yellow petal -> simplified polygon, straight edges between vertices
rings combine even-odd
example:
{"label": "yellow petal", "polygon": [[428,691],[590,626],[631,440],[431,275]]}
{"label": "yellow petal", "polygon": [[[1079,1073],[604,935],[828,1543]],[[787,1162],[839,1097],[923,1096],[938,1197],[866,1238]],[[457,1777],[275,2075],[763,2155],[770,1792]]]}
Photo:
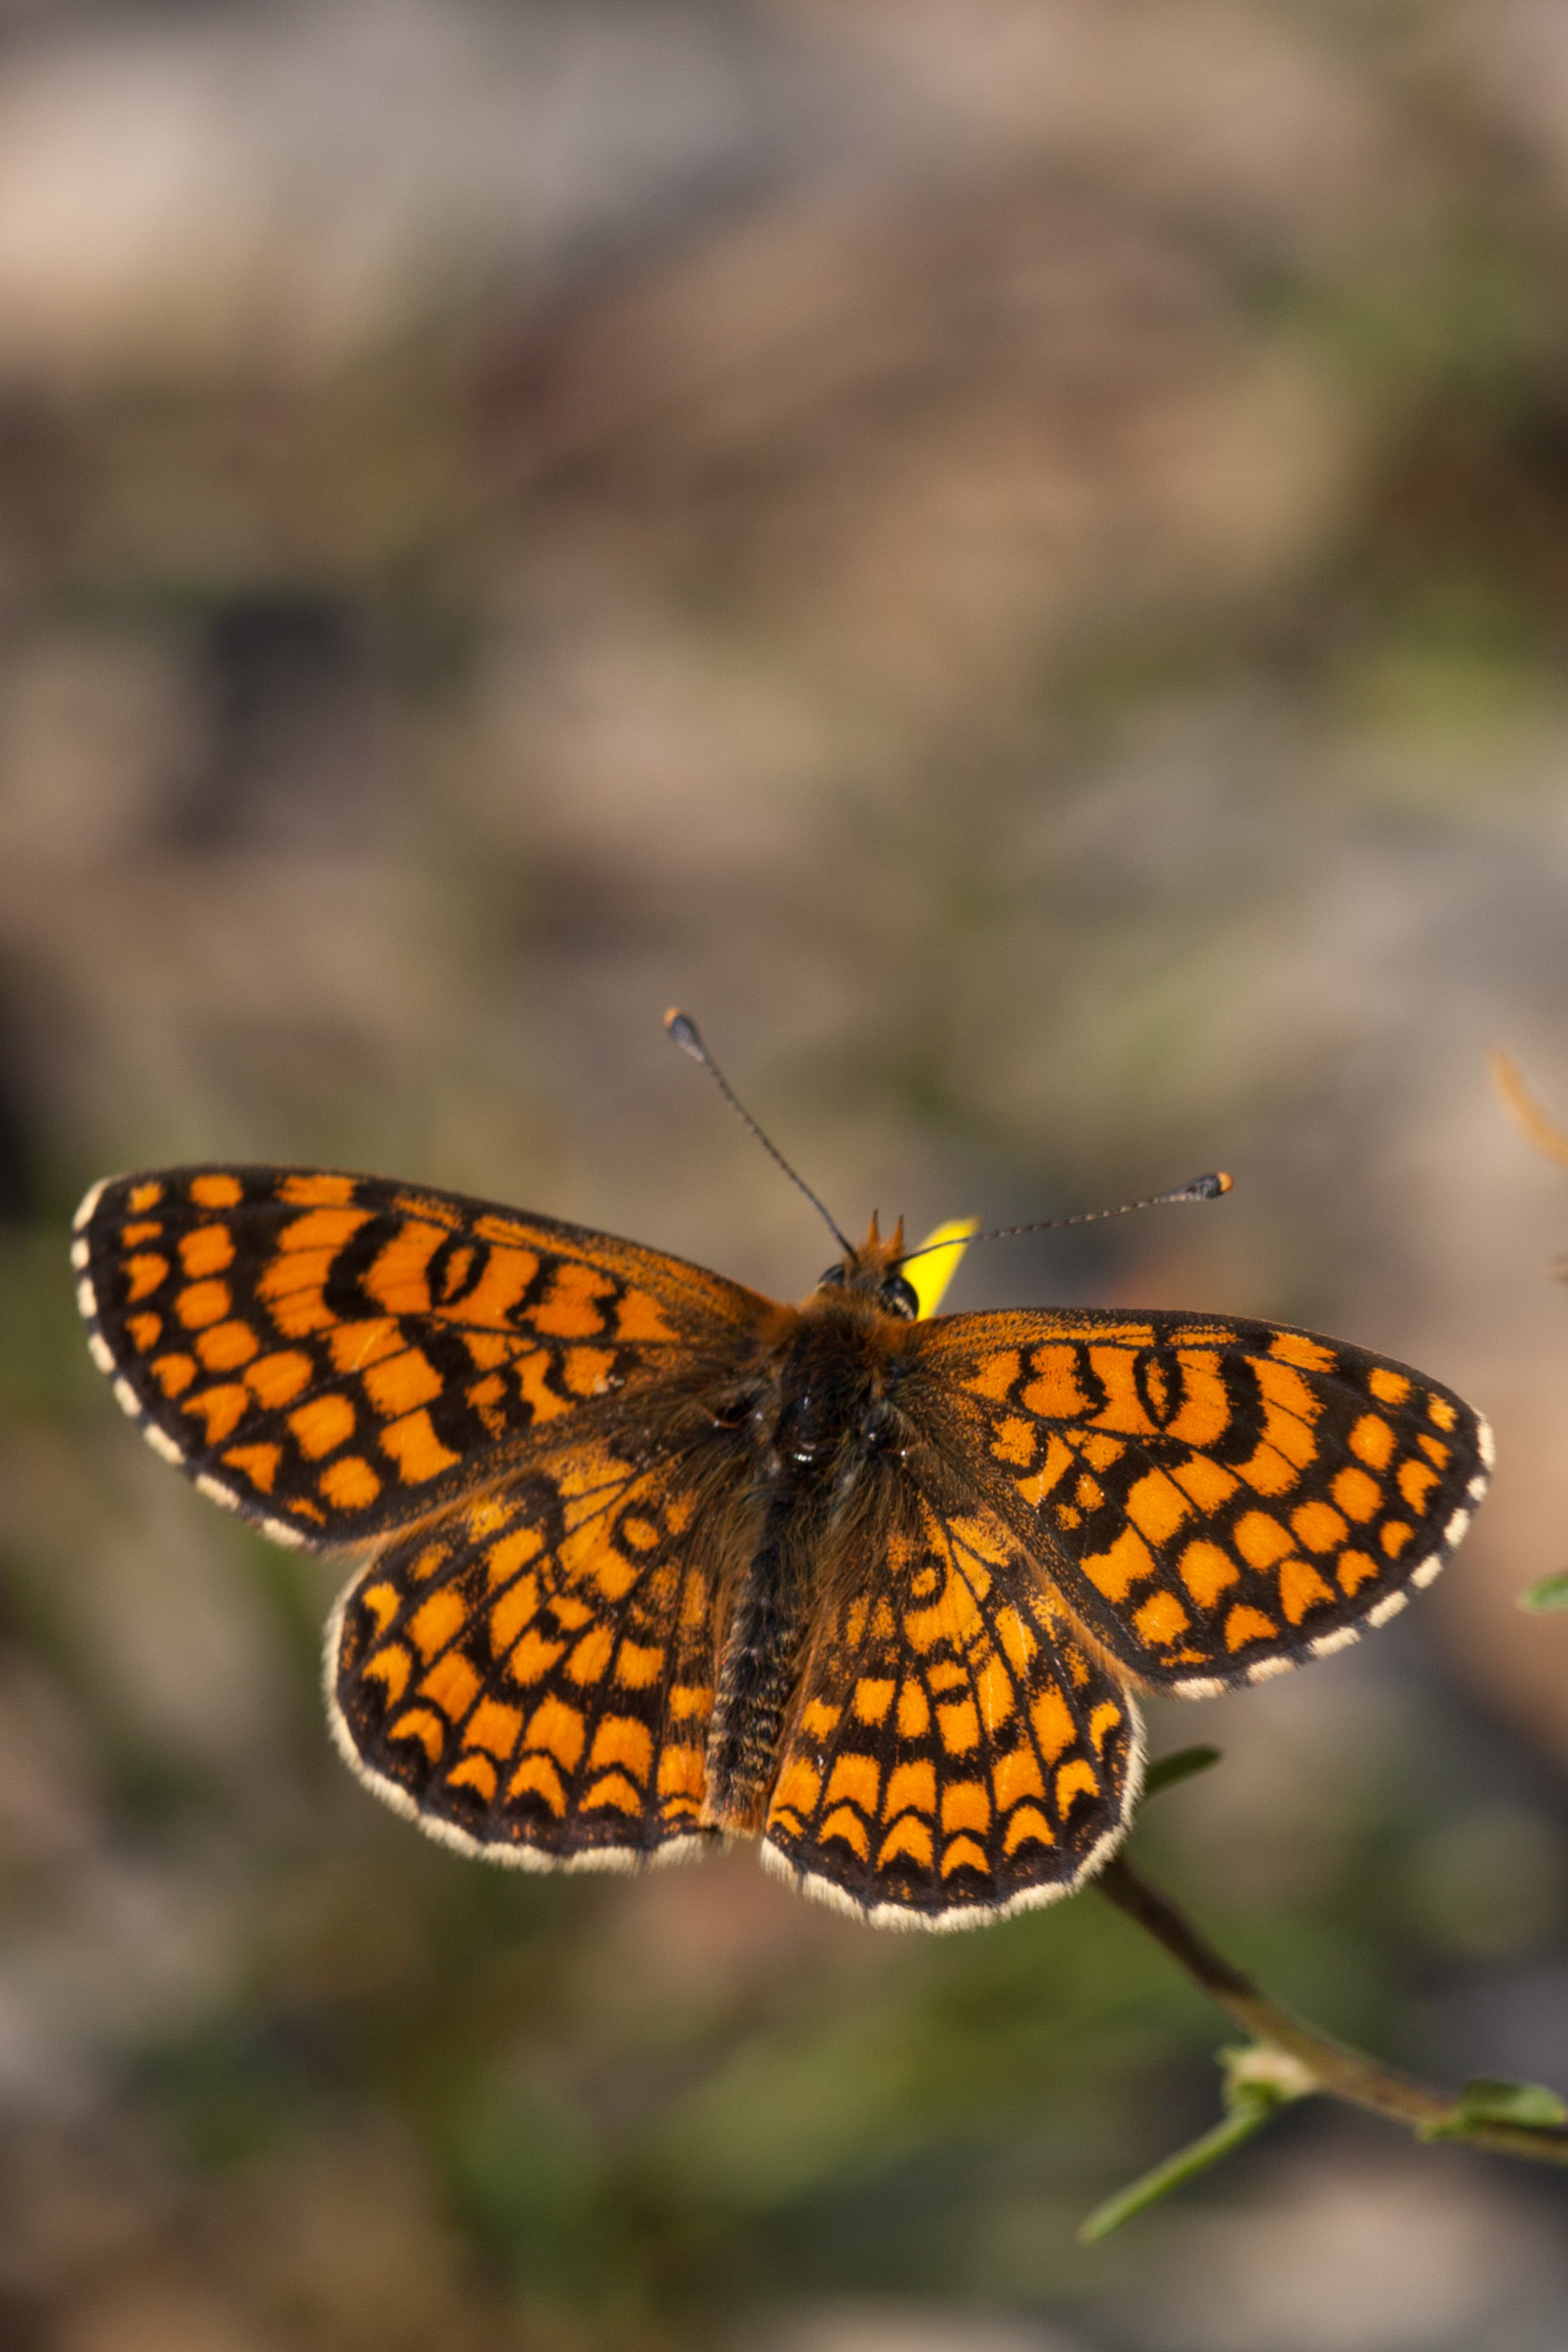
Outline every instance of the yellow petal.
{"label": "yellow petal", "polygon": [[933,1314],[962,1259],[969,1237],[977,1230],[981,1219],[975,1217],[948,1220],[932,1230],[917,1248],[928,1255],[916,1255],[901,1270],[916,1292],[922,1318]]}

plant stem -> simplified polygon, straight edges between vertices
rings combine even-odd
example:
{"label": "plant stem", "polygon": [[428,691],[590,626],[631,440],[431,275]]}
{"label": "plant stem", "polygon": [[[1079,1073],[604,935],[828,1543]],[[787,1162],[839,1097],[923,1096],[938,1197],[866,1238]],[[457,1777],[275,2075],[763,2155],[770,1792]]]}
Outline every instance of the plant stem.
{"label": "plant stem", "polygon": [[[1093,1882],[1102,1894],[1160,1944],[1196,1983],[1252,2035],[1296,2058],[1310,2074],[1318,2090],[1404,2124],[1422,2135],[1455,2125],[1457,2099],[1379,2062],[1319,2031],[1275,2001],[1206,1940],[1176,1907],[1118,1855],[1103,1868]],[[1540,2162],[1568,2165],[1568,2126],[1477,2122],[1460,2134],[1467,2143]]]}

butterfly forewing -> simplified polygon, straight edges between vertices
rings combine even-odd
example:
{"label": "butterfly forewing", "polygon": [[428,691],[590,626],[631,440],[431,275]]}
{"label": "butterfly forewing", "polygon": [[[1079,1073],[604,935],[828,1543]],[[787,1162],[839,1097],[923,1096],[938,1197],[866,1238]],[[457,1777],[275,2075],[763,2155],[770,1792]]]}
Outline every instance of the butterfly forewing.
{"label": "butterfly forewing", "polygon": [[977,1479],[1033,1547],[1078,1620],[1142,1681],[1192,1696],[1272,1671],[1354,1639],[1361,1623],[1381,1623],[1440,1569],[1485,1487],[1491,1445],[1485,1424],[1454,1393],[1400,1364],[1286,1326],[1167,1313],[1024,1312],[951,1317],[920,1329],[921,1356],[974,1463]]}
{"label": "butterfly forewing", "polygon": [[948,1511],[911,1493],[859,1589],[822,1612],[765,1823],[764,1855],[805,1888],[887,1924],[959,1926],[1066,1895],[1120,1839],[1141,1779],[1141,1736],[1134,1701],[1085,1642],[1018,1539],[984,1507]]}
{"label": "butterfly forewing", "polygon": [[777,1310],[755,1295],[681,1260],[568,1225],[374,1177],[279,1168],[187,1169],[109,1180],[85,1203],[75,1252],[92,1346],[127,1411],[144,1424],[153,1444],[211,1494],[287,1543],[329,1546],[383,1533],[437,1508],[495,1474],[497,1465],[580,1426],[627,1421],[642,1392],[698,1385]]}

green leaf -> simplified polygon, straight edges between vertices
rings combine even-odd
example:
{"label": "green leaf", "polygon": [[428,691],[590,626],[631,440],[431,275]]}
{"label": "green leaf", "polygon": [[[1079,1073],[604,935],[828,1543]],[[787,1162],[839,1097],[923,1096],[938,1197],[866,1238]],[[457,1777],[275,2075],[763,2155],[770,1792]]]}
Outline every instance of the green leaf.
{"label": "green leaf", "polygon": [[1543,2085],[1478,2077],[1467,2082],[1449,2115],[1439,2123],[1423,2127],[1422,2138],[1461,2138],[1481,2125],[1500,2124],[1529,2126],[1553,2126],[1568,2123],[1568,2107],[1557,2093]]}
{"label": "green leaf", "polygon": [[1543,1579],[1517,1596],[1517,1605],[1522,1609],[1533,1612],[1547,1612],[1568,1607],[1568,1570],[1562,1570]]}
{"label": "green leaf", "polygon": [[1209,1769],[1220,1760],[1222,1752],[1214,1747],[1200,1745],[1173,1753],[1154,1760],[1147,1768],[1142,1794],[1142,1801],[1182,1781]]}

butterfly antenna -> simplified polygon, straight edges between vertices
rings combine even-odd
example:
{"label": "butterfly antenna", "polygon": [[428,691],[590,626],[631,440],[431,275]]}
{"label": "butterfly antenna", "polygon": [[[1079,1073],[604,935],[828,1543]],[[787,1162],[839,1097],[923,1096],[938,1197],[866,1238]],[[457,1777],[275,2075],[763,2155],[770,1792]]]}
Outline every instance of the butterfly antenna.
{"label": "butterfly antenna", "polygon": [[[1233,1178],[1223,1171],[1202,1175],[1181,1187],[1111,1209],[1077,1214],[1065,1217],[1036,1221],[979,1233],[970,1238],[974,1242],[984,1242],[1040,1231],[1059,1229],[1107,1219],[1157,1206],[1218,1198],[1233,1189]],[[928,1248],[951,1247],[951,1243],[928,1245],[894,1262],[901,1266],[913,1259],[928,1254]]]}
{"label": "butterfly antenna", "polygon": [[663,1016],[667,1033],[679,1048],[707,1069],[730,1106],[786,1176],[817,1211],[848,1258],[855,1252],[818,1196],[804,1181],[738,1098],[707,1048],[693,1020],[682,1011],[674,1007]]}

